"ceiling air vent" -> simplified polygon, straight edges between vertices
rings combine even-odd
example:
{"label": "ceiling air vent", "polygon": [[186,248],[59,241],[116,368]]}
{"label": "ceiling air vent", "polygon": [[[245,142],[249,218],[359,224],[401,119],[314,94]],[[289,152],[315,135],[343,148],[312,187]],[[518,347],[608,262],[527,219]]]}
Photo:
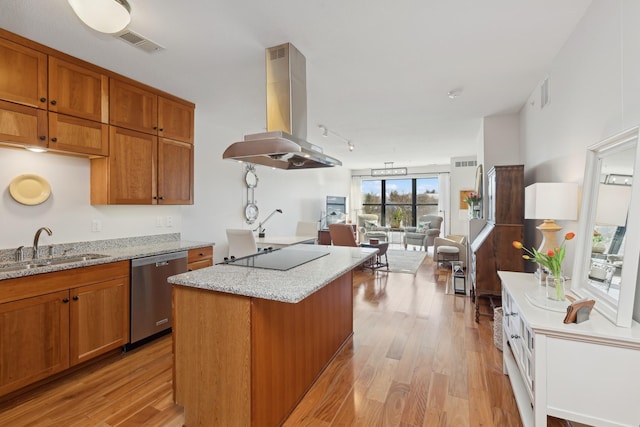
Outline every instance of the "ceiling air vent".
{"label": "ceiling air vent", "polygon": [[116,37],[136,47],[149,53],[153,53],[165,50],[165,48],[155,43],[132,31],[128,30],[124,30],[123,32],[115,34]]}

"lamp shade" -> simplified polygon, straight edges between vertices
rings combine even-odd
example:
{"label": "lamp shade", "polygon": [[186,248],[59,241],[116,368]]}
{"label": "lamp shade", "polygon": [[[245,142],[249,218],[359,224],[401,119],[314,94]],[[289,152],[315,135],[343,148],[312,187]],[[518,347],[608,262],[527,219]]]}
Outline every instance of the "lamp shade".
{"label": "lamp shade", "polygon": [[578,183],[536,183],[525,187],[525,219],[542,219],[565,220],[577,220],[578,204]]}
{"label": "lamp shade", "polygon": [[596,217],[595,221],[597,225],[625,226],[627,219],[631,197],[631,186],[600,184],[599,186],[597,204]]}
{"label": "lamp shade", "polygon": [[89,27],[97,31],[105,33],[115,33],[120,31],[126,27],[130,22],[130,6],[126,0],[68,0],[68,2],[78,17]]}

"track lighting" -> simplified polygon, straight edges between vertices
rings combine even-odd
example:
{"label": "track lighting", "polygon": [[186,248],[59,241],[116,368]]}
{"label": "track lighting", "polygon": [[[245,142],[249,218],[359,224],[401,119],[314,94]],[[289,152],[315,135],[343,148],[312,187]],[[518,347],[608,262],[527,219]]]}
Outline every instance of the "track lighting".
{"label": "track lighting", "polygon": [[321,124],[317,126],[322,132],[322,136],[327,138],[330,134],[346,143],[348,147],[349,151],[353,151],[355,147],[353,143],[349,140],[343,137],[339,134],[335,132],[330,130],[325,126]]}

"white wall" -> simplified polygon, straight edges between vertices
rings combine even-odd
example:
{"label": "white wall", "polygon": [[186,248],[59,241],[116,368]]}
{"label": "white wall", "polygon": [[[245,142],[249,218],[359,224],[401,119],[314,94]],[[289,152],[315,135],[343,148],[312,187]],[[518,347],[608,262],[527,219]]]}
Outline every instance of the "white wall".
{"label": "white wall", "polygon": [[[0,186],[2,193],[0,208],[0,248],[4,249],[22,246],[31,246],[35,232],[39,227],[48,226],[54,232],[51,237],[42,234],[41,241],[47,244],[53,244],[126,237],[180,232],[182,226],[180,207],[170,206],[90,206],[90,163],[89,159],[45,153],[33,153],[23,149],[0,147]],[[39,205],[29,206],[20,204],[13,199],[9,192],[9,184],[14,177],[27,173],[33,173],[43,177],[51,184],[51,195],[47,201]],[[92,220],[100,220],[102,231],[92,232]],[[167,216],[172,217],[173,227],[165,227]],[[158,216],[162,222],[162,227],[156,227]]]}
{"label": "white wall", "polygon": [[[633,0],[594,0],[576,29],[549,68],[550,103],[544,109],[540,108],[539,87],[534,90],[521,112],[521,146],[524,156],[526,176],[525,185],[537,182],[577,182],[582,184],[587,147],[623,130],[640,124],[640,29],[636,20],[640,13],[640,3]],[[527,221],[527,236],[530,244],[536,246],[540,240],[539,233],[535,232],[533,221]],[[569,243],[565,263],[565,272],[571,275],[575,246]],[[577,222],[559,221],[566,231],[577,231]]]}
{"label": "white wall", "polygon": [[464,235],[468,234],[468,209],[460,209],[460,191],[467,190],[473,190],[475,187],[476,172],[477,166],[455,167],[455,162],[470,161],[476,161],[476,156],[469,156],[465,157],[456,157],[451,159],[450,189],[451,187],[450,207],[451,217],[449,234]]}

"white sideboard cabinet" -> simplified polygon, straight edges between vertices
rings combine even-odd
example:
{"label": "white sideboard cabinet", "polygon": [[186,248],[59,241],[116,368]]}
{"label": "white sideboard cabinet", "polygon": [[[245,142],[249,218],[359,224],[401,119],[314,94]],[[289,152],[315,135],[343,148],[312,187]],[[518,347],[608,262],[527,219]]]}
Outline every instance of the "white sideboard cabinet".
{"label": "white sideboard cabinet", "polygon": [[578,324],[563,324],[565,313],[544,308],[536,296],[543,292],[533,274],[501,271],[503,312],[503,370],[510,380],[524,427],[542,427],[547,425],[547,415],[595,426],[640,426],[640,325],[636,322],[629,328],[617,327],[594,309],[589,320]]}

